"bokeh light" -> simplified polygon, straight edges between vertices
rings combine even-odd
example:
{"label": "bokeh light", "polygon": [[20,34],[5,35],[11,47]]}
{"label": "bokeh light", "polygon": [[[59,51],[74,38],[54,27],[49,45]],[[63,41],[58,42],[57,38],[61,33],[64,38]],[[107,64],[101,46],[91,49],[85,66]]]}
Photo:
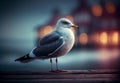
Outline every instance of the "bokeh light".
{"label": "bokeh light", "polygon": [[102,14],[102,7],[100,5],[96,4],[97,5],[93,5],[91,9],[94,16],[101,16]]}
{"label": "bokeh light", "polygon": [[111,36],[111,40],[112,44],[117,45],[119,41],[119,34],[116,30],[116,32],[113,32]]}
{"label": "bokeh light", "polygon": [[85,33],[81,33],[79,37],[79,40],[80,44],[85,45],[88,43],[88,35]]}
{"label": "bokeh light", "polygon": [[115,5],[111,2],[107,2],[109,3],[106,3],[105,7],[108,13],[114,13],[116,10]]}
{"label": "bokeh light", "polygon": [[106,45],[108,42],[108,36],[106,32],[102,32],[100,35],[100,39],[99,37],[100,40],[100,43],[104,45]]}
{"label": "bokeh light", "polygon": [[53,27],[48,25],[49,26],[46,26],[42,28],[38,31],[38,37],[40,37],[40,38],[52,32],[53,31]]}

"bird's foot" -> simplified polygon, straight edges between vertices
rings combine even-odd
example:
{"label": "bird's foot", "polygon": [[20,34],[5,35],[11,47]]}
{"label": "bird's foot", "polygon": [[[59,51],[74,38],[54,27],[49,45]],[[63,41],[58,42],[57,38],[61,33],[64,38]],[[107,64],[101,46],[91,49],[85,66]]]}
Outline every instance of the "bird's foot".
{"label": "bird's foot", "polygon": [[55,72],[57,73],[62,72],[66,72],[68,71],[62,70],[57,69]]}

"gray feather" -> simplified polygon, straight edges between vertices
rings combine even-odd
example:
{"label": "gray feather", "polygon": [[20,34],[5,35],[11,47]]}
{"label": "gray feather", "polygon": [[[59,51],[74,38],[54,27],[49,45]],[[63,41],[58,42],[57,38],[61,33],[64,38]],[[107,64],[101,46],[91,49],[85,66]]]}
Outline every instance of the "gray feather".
{"label": "gray feather", "polygon": [[46,57],[49,56],[54,55],[64,44],[65,43],[62,37],[60,37],[62,36],[58,34],[60,33],[55,32],[53,33],[48,35],[42,38],[39,43],[39,47],[38,45],[33,51],[33,55],[34,53],[37,57],[46,56]]}

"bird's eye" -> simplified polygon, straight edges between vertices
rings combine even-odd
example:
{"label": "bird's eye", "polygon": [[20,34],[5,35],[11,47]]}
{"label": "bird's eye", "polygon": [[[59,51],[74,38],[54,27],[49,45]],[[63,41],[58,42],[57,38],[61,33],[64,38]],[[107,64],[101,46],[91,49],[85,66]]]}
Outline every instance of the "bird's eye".
{"label": "bird's eye", "polygon": [[71,24],[69,22],[63,21],[61,22],[64,24]]}

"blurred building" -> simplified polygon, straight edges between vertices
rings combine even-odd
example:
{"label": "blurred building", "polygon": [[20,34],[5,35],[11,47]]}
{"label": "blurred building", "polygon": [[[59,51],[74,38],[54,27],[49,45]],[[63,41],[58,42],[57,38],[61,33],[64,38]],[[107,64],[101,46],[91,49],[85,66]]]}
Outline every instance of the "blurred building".
{"label": "blurred building", "polygon": [[[120,1],[116,0],[78,0],[78,6],[72,11],[71,12],[68,16],[65,16],[65,17],[69,19],[76,24],[80,26],[80,28],[79,29],[75,31],[76,38],[76,42],[75,46],[78,47],[97,47],[120,47],[120,13],[120,6],[119,8]],[[53,10],[51,18],[48,23],[47,23],[42,26],[37,27],[38,37],[42,38],[41,37],[49,33],[53,30],[53,28],[56,23],[55,23],[60,17],[64,17],[62,14],[61,16],[59,9],[54,9],[56,10]]]}

